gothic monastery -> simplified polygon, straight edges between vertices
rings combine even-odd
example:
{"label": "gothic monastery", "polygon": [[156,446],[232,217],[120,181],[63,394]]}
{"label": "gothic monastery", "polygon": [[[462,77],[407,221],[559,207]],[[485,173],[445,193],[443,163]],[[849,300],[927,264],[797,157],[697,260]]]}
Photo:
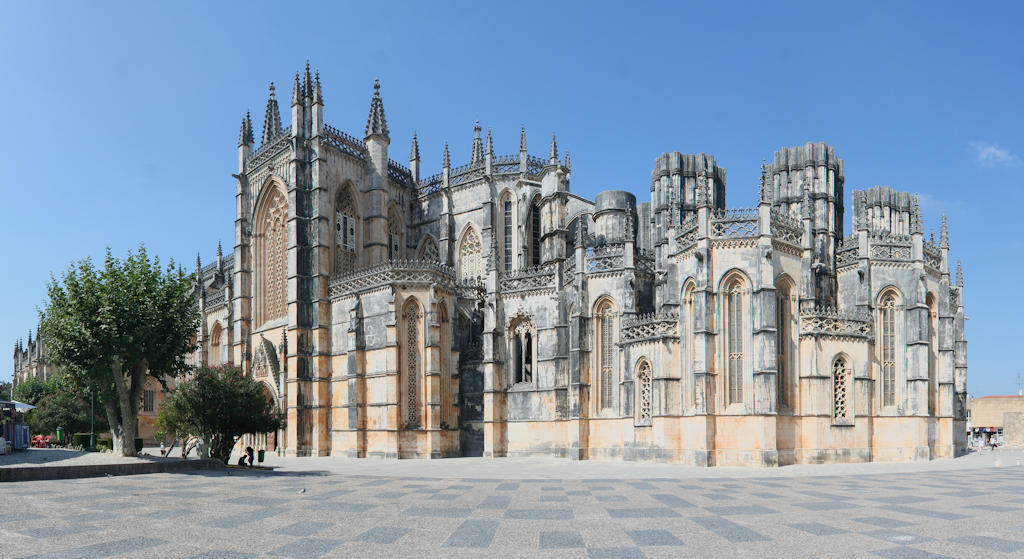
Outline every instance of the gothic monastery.
{"label": "gothic monastery", "polygon": [[[283,127],[272,84],[257,148],[249,114],[243,120],[239,140],[233,251],[200,270],[196,293],[202,316],[197,363],[238,365],[261,381],[286,415],[286,427],[266,441],[288,455],[421,458],[548,455],[579,459],[652,460],[710,466],[933,459],[965,452],[966,346],[960,264],[952,278],[945,218],[937,241],[924,235],[917,197],[882,186],[853,192],[848,232],[843,161],[824,143],[779,149],[763,168],[757,207],[727,208],[725,170],[708,154],[665,153],[655,158],[648,201],[638,203],[630,191],[604,191],[590,201],[570,192],[570,156],[561,159],[553,136],[545,157],[530,156],[523,131],[518,153],[497,156],[478,123],[469,162],[455,167],[445,146],[441,173],[424,177],[415,134],[407,167],[391,159],[389,129],[377,83],[362,140],[325,124],[320,80],[307,67],[291,88],[291,126]],[[44,362],[41,351],[17,344],[16,372]]]}

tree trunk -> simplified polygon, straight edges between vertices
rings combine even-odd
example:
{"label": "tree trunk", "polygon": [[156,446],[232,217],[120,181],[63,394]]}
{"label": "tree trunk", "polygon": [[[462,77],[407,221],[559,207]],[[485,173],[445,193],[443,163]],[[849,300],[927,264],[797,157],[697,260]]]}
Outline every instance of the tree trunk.
{"label": "tree trunk", "polygon": [[[127,379],[123,371],[123,366],[119,359],[115,358],[112,363],[112,369],[115,387],[117,392],[120,411],[120,422],[117,429],[111,426],[114,433],[113,452],[122,456],[137,456],[134,440],[137,432],[138,402],[142,386],[148,366],[145,360],[134,365],[129,371]],[[115,432],[119,430],[119,434]]]}
{"label": "tree trunk", "polygon": [[109,401],[109,397],[108,401],[104,401],[104,408],[106,412],[109,428],[112,438],[112,449],[118,448],[116,442],[119,438],[121,436],[120,427],[117,420],[118,416],[116,407],[113,401]]}

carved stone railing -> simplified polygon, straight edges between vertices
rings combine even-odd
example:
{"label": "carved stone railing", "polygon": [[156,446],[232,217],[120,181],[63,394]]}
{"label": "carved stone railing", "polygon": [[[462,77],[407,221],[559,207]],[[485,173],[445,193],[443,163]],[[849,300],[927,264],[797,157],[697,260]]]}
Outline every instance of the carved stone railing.
{"label": "carved stone railing", "polygon": [[677,247],[681,251],[685,250],[693,246],[697,242],[698,224],[698,217],[694,215],[680,224],[680,233],[676,238]]}
{"label": "carved stone railing", "polygon": [[533,156],[527,156],[527,175],[538,176],[542,174],[543,168],[547,165],[547,161],[548,160]]}
{"label": "carved stone railing", "polygon": [[856,263],[859,257],[859,238],[855,235],[850,235],[842,240],[837,251],[837,266],[843,266]]}
{"label": "carved stone railing", "polygon": [[440,191],[443,186],[443,178],[441,174],[436,174],[421,180],[419,187],[419,196],[433,194]]}
{"label": "carved stone railing", "polygon": [[870,339],[872,333],[872,321],[870,315],[862,313],[838,311],[833,308],[817,308],[800,312],[800,335],[806,335]]}
{"label": "carved stone railing", "polygon": [[757,237],[759,233],[759,216],[757,207],[747,209],[718,210],[713,213],[711,220],[711,236],[722,238],[742,238]]}
{"label": "carved stone railing", "polygon": [[502,277],[500,281],[500,286],[503,293],[510,293],[548,289],[555,289],[555,269],[553,264],[545,264],[537,267],[532,267],[521,270],[511,272]]}
{"label": "carved stone railing", "polygon": [[475,284],[469,284],[457,280],[455,268],[433,261],[404,260],[392,260],[362,268],[350,273],[332,278],[329,283],[329,297],[334,298],[347,294],[364,291],[378,286],[396,282],[429,284],[435,283],[450,289],[460,289],[464,287],[476,288]]}
{"label": "carved stone railing", "polygon": [[562,263],[563,280],[568,283],[572,281],[572,277],[575,273],[576,269],[576,257],[575,252],[572,252]]}
{"label": "carved stone railing", "polygon": [[588,249],[586,253],[585,268],[585,273],[598,273],[618,270],[624,268],[624,244],[609,244]]}
{"label": "carved stone railing", "polygon": [[635,269],[638,274],[654,275],[655,271],[655,260],[652,255],[644,254],[638,250],[634,258]]}
{"label": "carved stone railing", "polygon": [[226,292],[223,290],[217,294],[213,296],[208,296],[205,305],[205,309],[208,311],[221,306],[227,303],[226,296]]}
{"label": "carved stone railing", "polygon": [[674,313],[655,313],[651,314],[639,315],[634,318],[622,320],[621,334],[623,342],[632,342],[668,338],[678,338],[678,330],[679,316]]}
{"label": "carved stone railing", "polygon": [[923,255],[925,264],[937,270],[940,270],[942,258],[941,257],[941,248],[926,242],[923,247]]}
{"label": "carved stone railing", "polygon": [[773,208],[771,211],[771,233],[774,239],[780,241],[796,246],[801,246],[803,233],[803,227],[800,219],[793,217],[778,209]]}
{"label": "carved stone railing", "polygon": [[406,167],[389,159],[387,172],[388,178],[394,182],[407,188],[415,188],[415,183],[410,170]]}
{"label": "carved stone railing", "polygon": [[252,170],[264,164],[275,157],[283,151],[289,148],[291,144],[291,126],[287,126],[277,135],[260,146],[252,155],[248,160],[248,168]]}
{"label": "carved stone railing", "polygon": [[364,143],[354,137],[328,125],[324,125],[321,137],[327,144],[332,146],[349,155],[365,161],[369,157]]}

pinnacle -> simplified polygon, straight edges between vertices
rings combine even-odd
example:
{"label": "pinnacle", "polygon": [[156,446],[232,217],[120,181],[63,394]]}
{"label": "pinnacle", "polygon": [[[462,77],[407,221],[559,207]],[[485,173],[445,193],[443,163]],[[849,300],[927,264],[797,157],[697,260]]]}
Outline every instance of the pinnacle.
{"label": "pinnacle", "polygon": [[555,135],[553,132],[552,138],[549,156],[549,159],[557,161],[558,157],[557,152],[557,144]]}
{"label": "pinnacle", "polygon": [[958,257],[957,261],[956,284],[958,287],[962,288],[964,284],[963,279],[963,273],[962,268],[961,261]]}
{"label": "pinnacle", "polygon": [[474,126],[474,138],[472,146],[471,163],[476,163],[482,161],[484,157],[483,151],[483,147],[480,134],[482,130],[478,119]]}
{"label": "pinnacle", "polygon": [[263,131],[261,138],[261,146],[280,133],[281,129],[280,110],[275,95],[275,87],[272,81],[269,87],[269,97],[267,103]]}
{"label": "pinnacle", "polygon": [[318,71],[316,71],[314,81],[314,99],[317,104],[323,104],[323,100],[320,80]]}
{"label": "pinnacle", "polygon": [[380,88],[379,79],[375,78],[374,87],[374,94],[372,100],[366,128],[366,136],[379,135],[388,137],[388,130],[381,97],[379,92]]}
{"label": "pinnacle", "polygon": [[296,72],[294,82],[293,88],[292,105],[300,103],[303,96],[302,92],[302,88],[300,85],[300,79],[299,72]]}
{"label": "pinnacle", "polygon": [[304,97],[309,98],[313,97],[313,85],[310,70],[310,66],[308,58],[305,64],[305,68],[303,84],[303,89]]}
{"label": "pinnacle", "polygon": [[567,149],[565,153],[565,161],[564,166],[567,170],[571,170],[571,167],[569,150]]}
{"label": "pinnacle", "polygon": [[949,239],[948,232],[947,219],[944,213],[941,218],[940,237],[940,248],[949,248]]}
{"label": "pinnacle", "polygon": [[444,146],[443,161],[443,168],[450,168],[450,158],[448,144],[446,141]]}
{"label": "pinnacle", "polygon": [[493,157],[494,153],[492,137],[491,129],[489,127],[487,131],[486,144],[486,154]]}
{"label": "pinnacle", "polygon": [[527,149],[525,131],[525,125],[521,126],[520,149],[521,152],[525,152]]}
{"label": "pinnacle", "polygon": [[417,135],[414,130],[411,147],[410,157],[410,161],[420,161],[420,155]]}

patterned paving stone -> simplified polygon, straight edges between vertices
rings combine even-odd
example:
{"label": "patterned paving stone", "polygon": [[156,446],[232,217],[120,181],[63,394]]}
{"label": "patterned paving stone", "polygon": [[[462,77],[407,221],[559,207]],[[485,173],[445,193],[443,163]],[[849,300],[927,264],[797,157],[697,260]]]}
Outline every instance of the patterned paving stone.
{"label": "patterned paving stone", "polygon": [[743,526],[721,517],[707,516],[709,517],[690,517],[690,520],[730,542],[747,542],[766,541],[771,539],[763,535]]}
{"label": "patterned paving stone", "polygon": [[489,546],[500,522],[498,520],[476,519],[467,519],[459,527],[444,543],[444,547],[471,548],[485,548]]}
{"label": "patterned paving stone", "polygon": [[505,511],[504,518],[508,519],[529,520],[565,520],[572,519],[574,515],[572,509],[510,509]]}
{"label": "patterned paving stone", "polygon": [[1005,553],[1020,553],[1024,548],[1024,542],[1010,540],[994,537],[975,535],[964,535],[952,538],[952,541],[963,544],[979,548]]}
{"label": "patterned paving stone", "polygon": [[578,548],[584,548],[584,543],[582,537],[578,531],[542,531],[539,535],[539,545],[540,549],[555,549]]}
{"label": "patterned paving stone", "polygon": [[682,546],[683,542],[666,530],[629,530],[625,532],[633,539],[637,546]]}
{"label": "patterned paving stone", "polygon": [[914,525],[914,523],[891,518],[873,516],[869,517],[852,518],[853,521],[885,528],[897,528]]}
{"label": "patterned paving stone", "polygon": [[355,540],[361,542],[388,544],[394,544],[405,535],[411,531],[411,529],[406,528],[378,526],[366,531],[359,535]]}
{"label": "patterned paving stone", "polygon": [[297,522],[271,531],[271,533],[291,536],[302,537],[311,536],[332,526],[330,522],[308,521],[303,522]]}
{"label": "patterned paving stone", "polygon": [[845,530],[817,522],[805,522],[801,523],[789,524],[789,526],[798,530],[817,536],[824,536],[842,534],[847,533],[847,530]]}
{"label": "patterned paving stone", "polygon": [[309,559],[318,558],[330,552],[342,544],[343,540],[326,538],[305,538],[285,545],[270,552],[271,555],[303,559]]}
{"label": "patterned paving stone", "polygon": [[613,548],[587,548],[589,559],[645,559],[647,556],[643,551],[635,547],[617,547]]}
{"label": "patterned paving stone", "polygon": [[875,551],[874,554],[885,559],[951,559],[950,556],[937,554],[910,547],[896,547]]}
{"label": "patterned paving stone", "polygon": [[671,518],[681,516],[675,510],[663,507],[646,507],[644,508],[610,508],[606,509],[609,515],[613,518]]}
{"label": "patterned paving stone", "polygon": [[167,541],[151,538],[136,537],[95,544],[71,549],[66,551],[54,552],[30,556],[34,559],[58,559],[81,558],[102,558],[137,552],[166,544]]}

